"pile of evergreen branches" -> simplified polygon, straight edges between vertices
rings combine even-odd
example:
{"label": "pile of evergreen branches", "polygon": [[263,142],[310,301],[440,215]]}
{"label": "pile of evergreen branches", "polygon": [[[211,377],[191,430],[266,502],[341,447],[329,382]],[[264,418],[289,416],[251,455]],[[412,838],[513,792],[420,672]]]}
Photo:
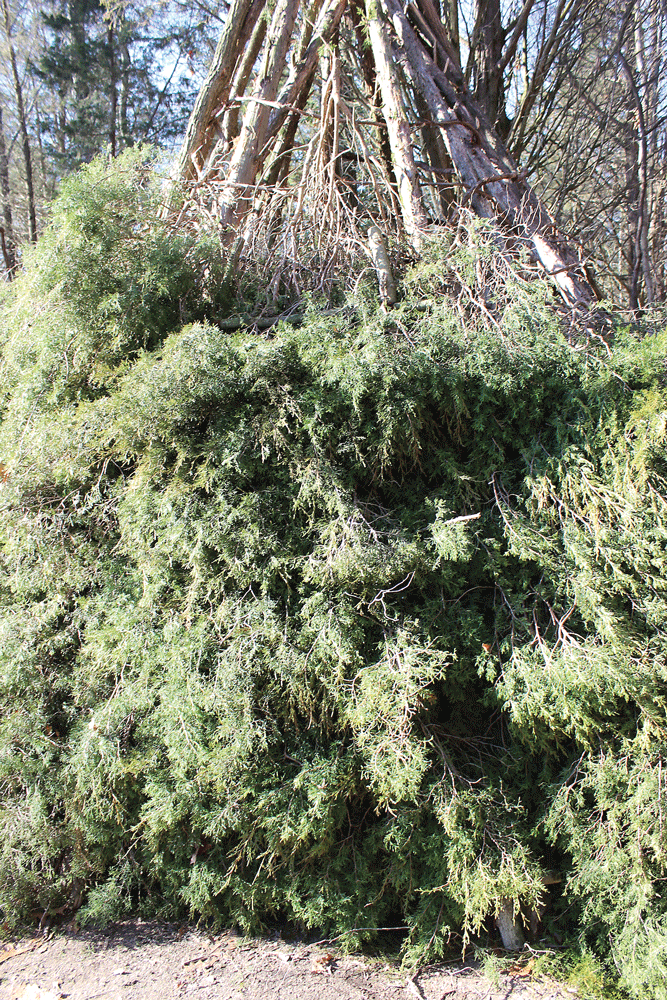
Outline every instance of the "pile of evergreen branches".
{"label": "pile of evergreen branches", "polygon": [[612,355],[575,350],[563,339],[545,287],[510,280],[492,304],[493,323],[464,315],[443,290],[452,273],[474,275],[493,244],[441,245],[404,281],[402,305],[386,316],[362,292],[346,310],[327,315],[312,306],[299,329],[280,325],[267,334],[221,331],[215,246],[174,233],[154,213],[156,197],[145,155],[134,151],[109,167],[101,160],[67,183],[46,232],[3,306],[0,525],[0,919],[10,926],[40,911],[108,921],[130,911],[167,916],[181,911],[255,930],[276,918],[365,941],[382,925],[405,925],[407,954],[441,956],[449,944],[482,930],[509,898],[527,913],[538,904],[547,871],[560,874],[543,920],[550,934],[581,939],[614,962],[625,984],[639,996],[666,997],[667,901],[660,891],[666,875],[667,487],[666,326],[617,333]]}

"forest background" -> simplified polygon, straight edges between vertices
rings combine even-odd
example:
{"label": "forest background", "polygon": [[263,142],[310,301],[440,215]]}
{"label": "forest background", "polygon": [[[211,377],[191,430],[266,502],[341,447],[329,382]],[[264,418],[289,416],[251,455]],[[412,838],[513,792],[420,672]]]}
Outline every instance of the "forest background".
{"label": "forest background", "polygon": [[[525,936],[592,954],[632,996],[667,997],[665,776],[667,648],[666,278],[667,258],[667,92],[664,69],[667,11],[659,0],[601,4],[575,0],[473,5],[233,2],[232,9],[195,3],[103,7],[85,0],[43,6],[0,0],[3,41],[0,136],[3,225],[0,656],[0,909],[6,930],[27,919],[109,921],[127,913],[191,916],[256,930],[275,920],[337,934],[352,948],[398,926],[407,961],[439,956],[495,934],[518,948]],[[495,174],[473,173],[475,157]]]}

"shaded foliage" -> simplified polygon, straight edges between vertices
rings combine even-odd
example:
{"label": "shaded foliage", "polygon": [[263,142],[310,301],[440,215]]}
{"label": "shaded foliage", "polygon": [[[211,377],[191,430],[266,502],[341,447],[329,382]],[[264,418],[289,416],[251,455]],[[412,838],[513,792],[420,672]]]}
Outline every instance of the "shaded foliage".
{"label": "shaded foliage", "polygon": [[0,633],[0,911],[12,923],[36,909],[67,912],[83,899],[86,919],[111,919],[131,909],[162,916],[182,911],[255,930],[277,916],[365,941],[382,924],[405,923],[408,955],[442,955],[452,935],[476,933],[507,898],[534,906],[547,868],[558,867],[565,881],[549,917],[557,927],[611,954],[639,995],[664,996],[664,829],[666,513],[664,323],[646,338],[619,329],[613,356],[574,350],[562,337],[545,287],[511,274],[483,314],[456,308],[445,289],[494,259],[492,239],[430,245],[424,262],[404,279],[402,305],[385,316],[360,278],[357,300],[334,314],[311,308],[299,329],[278,325],[268,337],[216,328],[215,248],[186,242],[150,214],[155,200],[140,153],[107,167],[98,161],[69,183],[4,312]]}

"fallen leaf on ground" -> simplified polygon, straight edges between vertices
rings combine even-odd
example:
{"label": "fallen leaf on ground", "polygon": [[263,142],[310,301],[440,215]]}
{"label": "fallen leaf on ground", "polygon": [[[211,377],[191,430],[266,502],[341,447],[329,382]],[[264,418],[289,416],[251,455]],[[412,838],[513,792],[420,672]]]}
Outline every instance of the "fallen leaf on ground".
{"label": "fallen leaf on ground", "polygon": [[311,972],[320,974],[325,973],[331,975],[331,970],[330,966],[334,959],[334,955],[328,952],[314,958],[311,968]]}
{"label": "fallen leaf on ground", "polygon": [[38,942],[31,942],[31,943],[20,948],[16,948],[12,945],[9,945],[4,951],[0,952],[0,964],[5,961],[11,958],[34,950]]}
{"label": "fallen leaf on ground", "polygon": [[531,958],[525,965],[517,965],[511,966],[509,970],[510,974],[523,978],[530,977],[532,973],[535,963],[535,959]]}

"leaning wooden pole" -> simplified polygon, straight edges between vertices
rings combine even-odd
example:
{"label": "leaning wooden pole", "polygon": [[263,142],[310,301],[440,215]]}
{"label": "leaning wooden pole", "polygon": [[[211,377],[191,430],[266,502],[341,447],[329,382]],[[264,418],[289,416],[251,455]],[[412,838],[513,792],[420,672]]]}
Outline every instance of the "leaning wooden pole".
{"label": "leaning wooden pole", "polygon": [[270,118],[271,105],[275,101],[295,21],[299,0],[278,0],[268,32],[262,61],[241,127],[241,131],[235,142],[226,177],[222,184],[220,199],[220,223],[226,235],[224,243],[231,243],[240,221],[251,207],[252,189],[263,155],[266,133]]}
{"label": "leaning wooden pole", "polygon": [[395,178],[406,232],[414,248],[419,251],[422,247],[423,237],[429,222],[424,208],[412,144],[410,124],[403,104],[399,74],[385,24],[380,18],[375,0],[366,0],[366,19],[369,41],[375,64],[376,75],[380,91],[382,110],[386,124]]}

